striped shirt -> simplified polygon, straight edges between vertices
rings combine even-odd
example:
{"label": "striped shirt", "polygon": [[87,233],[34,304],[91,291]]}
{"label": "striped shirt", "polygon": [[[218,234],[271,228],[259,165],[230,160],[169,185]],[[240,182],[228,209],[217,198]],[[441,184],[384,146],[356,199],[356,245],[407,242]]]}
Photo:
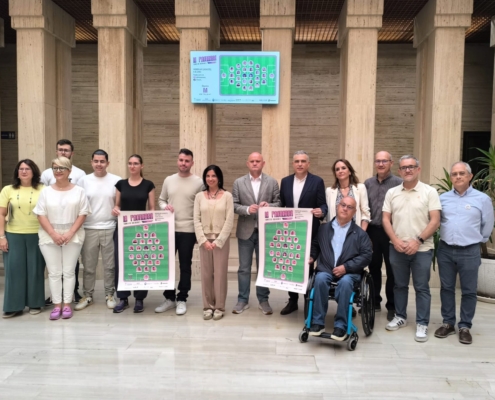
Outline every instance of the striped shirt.
{"label": "striped shirt", "polygon": [[396,176],[391,173],[389,176],[380,182],[378,179],[377,175],[366,180],[364,183],[366,187],[368,195],[371,218],[370,225],[382,227],[382,210],[385,197],[388,190],[401,184],[402,183],[402,179]]}

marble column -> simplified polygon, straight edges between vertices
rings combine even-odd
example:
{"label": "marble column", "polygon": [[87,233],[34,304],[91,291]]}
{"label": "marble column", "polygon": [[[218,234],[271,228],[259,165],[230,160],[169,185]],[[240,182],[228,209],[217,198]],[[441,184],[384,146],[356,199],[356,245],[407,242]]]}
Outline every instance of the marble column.
{"label": "marble column", "polygon": [[71,98],[71,48],[75,47],[75,22],[73,18],[50,0],[27,1],[19,0],[10,0],[9,7],[12,28],[17,30],[17,48],[18,132],[19,144],[19,158],[31,158],[42,170],[48,166],[55,153],[56,141],[63,137],[71,139],[72,135]]}
{"label": "marble column", "polygon": [[260,0],[260,27],[262,35],[262,51],[280,51],[279,96],[279,105],[262,105],[262,153],[266,162],[264,171],[279,181],[289,174],[290,156],[290,117],[291,95],[291,74],[292,52],[295,24],[295,0],[281,0],[276,2],[269,0]]}
{"label": "marble column", "polygon": [[142,152],[142,113],[143,93],[142,89],[143,75],[143,49],[147,44],[147,22],[145,16],[132,0],[91,0],[91,7],[93,18],[93,26],[98,29],[98,83],[99,105],[99,147],[108,152],[111,162],[110,168],[111,172],[123,177],[127,177],[127,161],[130,154]]}
{"label": "marble column", "polygon": [[[495,146],[495,67],[494,69],[493,91],[492,104],[492,109],[491,130],[491,144]],[[494,16],[491,21],[490,45],[491,47],[495,49],[495,16]]]}
{"label": "marble column", "polygon": [[190,149],[194,154],[195,165],[192,171],[200,177],[205,167],[213,160],[213,134],[212,127],[213,105],[201,104],[192,104],[191,97],[190,51],[207,51],[219,48],[220,26],[217,12],[212,0],[175,0],[176,26],[180,33],[180,147]]}
{"label": "marble column", "polygon": [[443,175],[443,168],[449,169],[451,164],[461,158],[461,134],[465,31],[471,24],[471,17],[473,6],[473,0],[430,0],[418,14],[414,21],[414,46],[417,51],[415,129],[414,152],[421,162],[421,181],[432,184]]}
{"label": "marble column", "polygon": [[350,161],[360,179],[364,180],[373,174],[375,123],[377,52],[378,32],[382,25],[382,20],[384,0],[346,0],[339,18],[338,41],[337,45],[340,49],[340,156]]}

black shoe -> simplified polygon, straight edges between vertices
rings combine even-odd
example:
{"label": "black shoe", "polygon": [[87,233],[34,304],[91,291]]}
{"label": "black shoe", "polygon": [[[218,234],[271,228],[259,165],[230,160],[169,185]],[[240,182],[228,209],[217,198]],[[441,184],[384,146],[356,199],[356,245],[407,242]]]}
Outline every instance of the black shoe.
{"label": "black shoe", "polygon": [[395,310],[388,310],[387,313],[387,319],[388,321],[392,321],[395,315]]}
{"label": "black shoe", "polygon": [[11,312],[4,312],[2,317],[5,319],[6,319],[21,315],[23,314],[23,313],[22,309],[21,311]]}
{"label": "black shoe", "polygon": [[134,309],[134,313],[140,313],[144,311],[144,305],[143,300],[137,300],[136,298],[136,301]]}
{"label": "black shoe", "polygon": [[81,297],[76,289],[74,292],[74,303],[80,303],[78,302],[82,299],[82,295]]}
{"label": "black shoe", "polygon": [[319,336],[325,331],[325,327],[321,325],[316,324],[312,324],[309,333],[309,335],[314,336]]}
{"label": "black shoe", "polygon": [[120,301],[115,307],[113,310],[113,313],[120,313],[122,312],[129,307],[128,301],[127,297],[126,299],[120,299]]}
{"label": "black shoe", "polygon": [[338,341],[343,341],[348,338],[347,332],[340,328],[335,328],[334,331],[331,336],[331,339]]}
{"label": "black shoe", "polygon": [[50,297],[48,297],[45,301],[45,306],[49,306],[53,305],[53,303]]}
{"label": "black shoe", "polygon": [[297,310],[298,310],[298,301],[290,300],[289,300],[286,306],[281,310],[280,314],[283,315],[287,315]]}

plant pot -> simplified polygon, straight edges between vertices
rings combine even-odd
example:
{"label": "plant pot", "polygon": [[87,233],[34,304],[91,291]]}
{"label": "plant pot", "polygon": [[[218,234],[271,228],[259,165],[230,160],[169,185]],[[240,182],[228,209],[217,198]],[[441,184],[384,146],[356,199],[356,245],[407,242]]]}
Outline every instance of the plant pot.
{"label": "plant pot", "polygon": [[477,297],[479,301],[490,303],[495,303],[495,259],[481,258],[481,264],[479,270],[478,276],[478,280]]}

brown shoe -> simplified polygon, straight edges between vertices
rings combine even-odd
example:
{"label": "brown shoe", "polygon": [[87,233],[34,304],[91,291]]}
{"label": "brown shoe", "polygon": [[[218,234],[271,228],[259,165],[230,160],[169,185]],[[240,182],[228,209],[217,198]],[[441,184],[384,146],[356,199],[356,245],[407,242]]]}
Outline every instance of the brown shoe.
{"label": "brown shoe", "polygon": [[464,327],[459,329],[459,342],[463,344],[472,344],[472,337],[470,333],[468,328]]}
{"label": "brown shoe", "polygon": [[438,338],[445,338],[456,333],[455,331],[455,327],[449,324],[445,323],[442,326],[435,331],[434,336]]}

